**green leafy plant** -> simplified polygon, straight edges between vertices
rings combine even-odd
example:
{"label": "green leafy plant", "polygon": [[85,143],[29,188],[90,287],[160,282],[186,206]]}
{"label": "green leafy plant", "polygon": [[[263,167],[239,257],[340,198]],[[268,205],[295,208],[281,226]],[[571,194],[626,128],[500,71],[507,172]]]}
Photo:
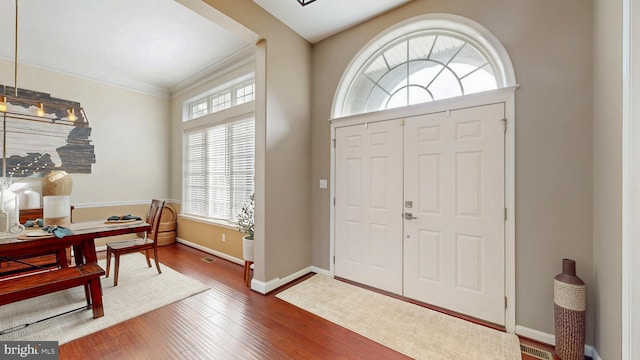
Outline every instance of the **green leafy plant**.
{"label": "green leafy plant", "polygon": [[237,222],[236,224],[239,232],[245,234],[246,238],[253,240],[254,236],[254,193],[250,197],[250,202],[244,204],[240,212],[237,217]]}

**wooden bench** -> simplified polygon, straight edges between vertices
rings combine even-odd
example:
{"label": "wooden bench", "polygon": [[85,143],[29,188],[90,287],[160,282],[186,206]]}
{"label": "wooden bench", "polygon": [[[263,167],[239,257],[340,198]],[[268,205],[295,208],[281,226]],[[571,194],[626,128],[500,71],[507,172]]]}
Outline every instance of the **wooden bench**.
{"label": "wooden bench", "polygon": [[50,251],[42,253],[36,253],[25,256],[14,256],[9,259],[8,258],[0,257],[0,278],[7,276],[17,275],[17,274],[36,271],[44,269],[58,268],[59,267],[64,268],[69,266],[71,262],[71,258],[67,256],[67,249],[60,249],[56,251]]}
{"label": "wooden bench", "polygon": [[101,292],[100,277],[106,273],[96,262],[54,270],[9,278],[0,281],[0,305],[3,305],[79,286],[84,286],[87,306],[92,306],[94,319],[103,316],[103,310]]}

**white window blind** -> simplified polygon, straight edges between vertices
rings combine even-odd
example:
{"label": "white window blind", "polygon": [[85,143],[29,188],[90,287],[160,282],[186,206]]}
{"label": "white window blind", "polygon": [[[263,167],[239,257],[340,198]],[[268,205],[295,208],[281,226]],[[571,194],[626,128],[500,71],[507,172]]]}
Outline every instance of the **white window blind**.
{"label": "white window blind", "polygon": [[249,198],[254,190],[255,138],[254,129],[254,119],[248,119],[187,131],[185,133],[185,149],[183,189],[183,214],[234,222],[243,204],[249,202]]}

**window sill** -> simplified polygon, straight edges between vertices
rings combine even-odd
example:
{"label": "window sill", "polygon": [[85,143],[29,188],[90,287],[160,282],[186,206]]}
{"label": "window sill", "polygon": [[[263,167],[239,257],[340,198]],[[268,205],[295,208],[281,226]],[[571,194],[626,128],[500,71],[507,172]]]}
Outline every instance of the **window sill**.
{"label": "window sill", "polygon": [[216,226],[228,229],[237,230],[236,224],[226,221],[200,217],[190,215],[180,214],[179,218],[187,220]]}

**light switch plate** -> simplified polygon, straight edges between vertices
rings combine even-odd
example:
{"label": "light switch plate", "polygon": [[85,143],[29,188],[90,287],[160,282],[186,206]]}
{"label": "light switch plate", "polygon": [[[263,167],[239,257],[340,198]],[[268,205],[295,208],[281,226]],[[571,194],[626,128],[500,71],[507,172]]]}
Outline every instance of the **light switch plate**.
{"label": "light switch plate", "polygon": [[327,180],[325,179],[320,179],[319,182],[319,187],[322,189],[326,189],[327,187]]}

